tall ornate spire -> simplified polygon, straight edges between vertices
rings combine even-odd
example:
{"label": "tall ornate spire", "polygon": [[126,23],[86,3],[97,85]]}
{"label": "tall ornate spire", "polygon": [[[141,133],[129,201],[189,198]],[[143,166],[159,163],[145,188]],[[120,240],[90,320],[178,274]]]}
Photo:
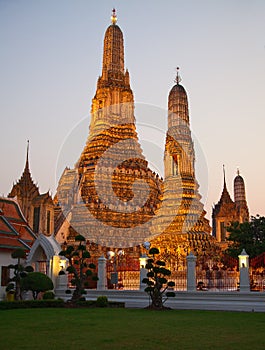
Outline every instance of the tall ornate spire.
{"label": "tall ornate spire", "polygon": [[180,80],[179,71],[177,67],[177,76],[175,80],[176,83],[170,91],[168,99],[168,129],[166,139],[164,158],[165,177],[164,182],[163,202],[165,206],[161,212],[161,220],[156,223],[163,230],[167,225],[165,232],[174,234],[199,233],[210,233],[210,228],[209,223],[205,216],[203,205],[200,201],[201,197],[198,190],[198,185],[195,175],[195,153],[189,124],[188,101],[186,92],[183,86],[179,84]]}
{"label": "tall ornate spire", "polygon": [[226,183],[225,166],[223,163],[223,189],[219,203],[233,203],[233,202],[227,189]]}
{"label": "tall ornate spire", "polygon": [[17,197],[18,201],[23,213],[27,220],[31,220],[30,213],[30,199],[39,195],[39,190],[37,186],[33,182],[29,167],[29,141],[27,141],[26,160],[24,170],[20,178],[15,185],[13,185],[12,189],[8,196],[9,198]]}
{"label": "tall ornate spire", "polygon": [[130,83],[129,72],[124,70],[124,49],[123,34],[120,28],[116,23],[116,12],[113,8],[112,19],[112,24],[107,27],[104,38],[102,74],[98,79],[96,93],[92,101],[90,131],[90,136],[94,137],[96,133],[100,132],[105,129],[111,127],[114,121],[115,124],[134,123],[134,102],[133,93],[130,87]]}
{"label": "tall ornate spire", "polygon": [[223,188],[226,188],[226,181],[225,170],[225,166],[223,163]]}
{"label": "tall ornate spire", "polygon": [[35,189],[33,190],[38,190],[37,186],[33,182],[29,166],[29,140],[27,140],[26,159],[24,170],[17,184],[18,185],[19,185],[22,191],[22,188],[25,193],[33,188]]}
{"label": "tall ornate spire", "polygon": [[26,159],[25,170],[26,168],[29,169],[29,159],[28,161],[29,157],[29,140],[27,140],[27,146]]}

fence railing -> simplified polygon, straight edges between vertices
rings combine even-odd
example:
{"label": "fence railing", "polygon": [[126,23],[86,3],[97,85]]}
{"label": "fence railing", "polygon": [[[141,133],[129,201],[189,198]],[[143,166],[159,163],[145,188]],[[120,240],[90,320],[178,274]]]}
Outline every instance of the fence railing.
{"label": "fence railing", "polygon": [[169,280],[175,282],[175,287],[173,288],[177,291],[186,291],[187,287],[187,274],[186,270],[182,271],[175,271],[171,272],[171,274],[169,278]]}
{"label": "fence railing", "polygon": [[252,291],[265,291],[265,276],[262,274],[256,274],[252,273],[250,276],[250,287]]}
{"label": "fence railing", "polygon": [[107,273],[108,289],[116,289],[135,290],[139,290],[140,284],[140,271],[118,271],[117,274],[117,283],[115,284],[111,283],[112,279],[112,276],[113,272],[109,271]]}
{"label": "fence railing", "polygon": [[209,270],[205,271],[199,270],[197,269],[196,273],[197,289],[205,290],[220,291],[234,291],[238,290],[239,278],[239,272],[237,271],[221,270]]}
{"label": "fence railing", "polygon": [[[196,282],[198,290],[220,291],[234,291],[238,290],[239,278],[239,271],[217,271],[213,270],[203,271],[197,268],[196,275]],[[117,285],[113,285],[108,283],[108,288],[111,289],[115,288],[118,289],[134,290],[138,290],[140,285],[140,271],[118,271],[118,281]],[[182,271],[173,271],[170,276],[168,280],[175,282],[175,287],[173,288],[177,291],[187,291],[187,270]],[[262,290],[263,286],[265,286],[265,280],[256,278],[255,281],[257,290]],[[111,272],[107,273],[108,282],[111,282]]]}

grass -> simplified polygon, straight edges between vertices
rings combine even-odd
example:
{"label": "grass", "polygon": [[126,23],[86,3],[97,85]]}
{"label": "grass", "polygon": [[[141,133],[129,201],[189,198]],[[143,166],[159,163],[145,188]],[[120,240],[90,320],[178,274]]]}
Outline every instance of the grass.
{"label": "grass", "polygon": [[57,349],[74,350],[121,349],[142,349],[146,350],[153,349],[178,349],[182,350],[189,349],[205,349],[246,350],[253,349],[257,350],[265,348],[265,313],[253,313],[175,310],[158,312],[141,309],[20,309],[0,311],[1,350],[20,349],[50,350]]}

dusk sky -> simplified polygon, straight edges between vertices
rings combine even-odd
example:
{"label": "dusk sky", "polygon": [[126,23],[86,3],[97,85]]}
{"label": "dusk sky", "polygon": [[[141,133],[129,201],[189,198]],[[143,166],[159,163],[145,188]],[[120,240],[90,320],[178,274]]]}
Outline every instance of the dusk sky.
{"label": "dusk sky", "polygon": [[[183,85],[188,93],[191,127],[197,148],[197,171],[208,219],[211,219],[211,206],[220,199],[223,183],[222,165],[225,164],[227,187],[233,199],[233,181],[238,167],[245,181],[248,205],[252,215],[265,215],[265,155],[265,0],[189,0],[185,1],[171,0],[143,1],[33,0],[0,0],[0,35],[1,49],[0,62],[1,162],[0,195],[8,195],[13,183],[20,178],[25,164],[27,139],[30,139],[30,167],[33,179],[39,185],[41,193],[49,190],[55,195],[59,175],[65,166],[73,167],[84,147],[88,133],[89,114],[92,99],[95,93],[97,79],[101,72],[103,41],[104,33],[110,23],[111,9],[115,6],[118,18],[118,24],[123,31],[125,44],[125,65],[129,70],[136,106],[135,118],[138,122],[137,127],[143,146],[145,156],[163,176],[162,168],[164,134],[166,130],[168,93],[174,84],[177,66],[179,66]],[[146,120],[144,114],[147,109],[149,114]],[[151,132],[155,128],[159,129],[158,133]]]}

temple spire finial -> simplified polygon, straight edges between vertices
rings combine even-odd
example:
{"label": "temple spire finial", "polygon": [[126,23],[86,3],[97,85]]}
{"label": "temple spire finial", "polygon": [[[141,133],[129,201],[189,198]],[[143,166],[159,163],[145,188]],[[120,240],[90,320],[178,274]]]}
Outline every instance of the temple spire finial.
{"label": "temple spire finial", "polygon": [[239,177],[240,174],[239,167],[237,167],[237,174]]}
{"label": "temple spire finial", "polygon": [[27,140],[27,146],[26,159],[26,165],[28,165],[29,149],[29,140]]}
{"label": "temple spire finial", "polygon": [[225,166],[223,163],[223,171],[224,185],[224,189],[226,187],[226,183],[225,170]]}
{"label": "temple spire finial", "polygon": [[180,81],[181,83],[181,78],[179,73],[179,69],[181,68],[177,67],[176,69],[177,73],[175,80],[174,80],[177,85],[179,85]]}
{"label": "temple spire finial", "polygon": [[117,21],[116,9],[114,7],[112,11],[111,21],[113,25],[115,25]]}

